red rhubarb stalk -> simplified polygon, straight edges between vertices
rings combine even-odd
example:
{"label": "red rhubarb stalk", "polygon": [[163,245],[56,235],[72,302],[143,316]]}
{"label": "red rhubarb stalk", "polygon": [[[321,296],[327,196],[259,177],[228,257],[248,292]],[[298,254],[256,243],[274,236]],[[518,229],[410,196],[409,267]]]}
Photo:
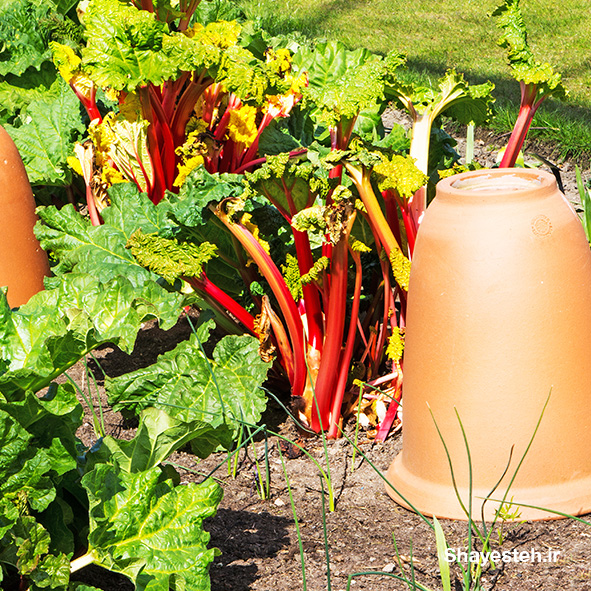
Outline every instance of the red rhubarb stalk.
{"label": "red rhubarb stalk", "polygon": [[534,104],[537,88],[535,84],[527,84],[521,83],[521,105],[517,120],[500,164],[500,168],[510,167],[514,166],[532,122],[534,114],[541,103],[543,99]]}
{"label": "red rhubarb stalk", "polygon": [[292,383],[292,395],[301,396],[305,390],[307,378],[307,373],[305,353],[306,349],[303,332],[303,326],[294,300],[279,270],[269,255],[248,229],[240,223],[235,223],[230,220],[228,215],[222,210],[224,201],[216,208],[211,208],[215,214],[238,240],[251,257],[268,283],[274,294],[283,313],[290,339],[294,358],[294,379]]}
{"label": "red rhubarb stalk", "polygon": [[339,437],[339,421],[341,414],[341,409],[349,372],[354,347],[357,324],[358,317],[362,284],[362,270],[360,257],[358,252],[351,251],[351,255],[354,261],[356,270],[355,283],[352,306],[345,348],[342,354],[338,370],[338,377],[331,409],[329,430],[327,435],[330,439]]}
{"label": "red rhubarb stalk", "polygon": [[256,336],[254,317],[232,298],[208,279],[204,272],[200,277],[185,278],[188,283],[197,291],[202,293],[208,297],[210,301],[216,302],[219,306],[221,311],[225,313],[228,312],[246,327],[249,332]]}
{"label": "red rhubarb stalk", "polygon": [[333,249],[333,257],[331,263],[331,280],[329,298],[330,306],[325,310],[326,320],[326,334],[321,362],[315,387],[315,401],[312,401],[311,418],[311,428],[317,432],[328,429],[330,407],[337,375],[336,369],[339,363],[343,338],[346,314],[348,251],[348,236],[342,236]]}

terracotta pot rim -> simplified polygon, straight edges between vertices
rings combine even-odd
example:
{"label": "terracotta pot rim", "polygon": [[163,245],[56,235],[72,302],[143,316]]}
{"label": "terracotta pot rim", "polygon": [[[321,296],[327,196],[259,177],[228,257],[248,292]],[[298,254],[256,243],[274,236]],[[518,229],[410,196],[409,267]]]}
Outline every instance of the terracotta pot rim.
{"label": "terracotta pot rim", "polygon": [[437,183],[437,197],[440,198],[464,201],[468,199],[480,201],[487,201],[492,198],[496,201],[534,198],[538,199],[542,196],[553,192],[557,189],[555,177],[551,174],[543,170],[519,168],[499,168],[495,169],[484,169],[462,173],[443,179]]}

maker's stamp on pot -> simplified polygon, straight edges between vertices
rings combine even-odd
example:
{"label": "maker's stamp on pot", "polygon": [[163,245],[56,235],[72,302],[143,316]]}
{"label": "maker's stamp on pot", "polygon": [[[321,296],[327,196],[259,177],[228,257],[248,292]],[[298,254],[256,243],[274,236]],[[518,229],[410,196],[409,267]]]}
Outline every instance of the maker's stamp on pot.
{"label": "maker's stamp on pot", "polygon": [[547,237],[552,233],[553,229],[551,221],[546,215],[541,214],[537,216],[532,219],[531,224],[532,231],[536,236],[543,237]]}

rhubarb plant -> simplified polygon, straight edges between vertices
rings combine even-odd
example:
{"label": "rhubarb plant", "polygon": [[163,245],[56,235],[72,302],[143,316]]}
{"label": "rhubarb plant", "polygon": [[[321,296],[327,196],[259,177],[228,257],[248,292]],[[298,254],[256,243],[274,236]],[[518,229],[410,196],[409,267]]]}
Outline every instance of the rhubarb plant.
{"label": "rhubarb plant", "polygon": [[[442,111],[466,122],[482,122],[490,112],[490,85],[470,87],[452,71],[441,81],[438,92],[402,85],[396,75],[405,58],[394,52],[383,58],[365,50],[347,51],[340,43],[328,42],[309,47],[255,33],[235,21],[198,22],[197,3],[148,5],[116,0],[90,0],[80,16],[86,41],[78,52],[54,42],[54,61],[89,117],[89,141],[76,146],[72,166],[83,176],[91,224],[76,218],[73,208],[42,210],[38,233],[43,246],[55,254],[61,269],[97,273],[106,279],[127,267],[131,277],[157,276],[171,290],[191,291],[201,307],[211,309],[227,333],[247,333],[258,338],[260,358],[273,361],[274,372],[287,380],[303,424],[315,431],[326,430],[331,438],[339,435],[342,409],[356,377],[372,382],[385,372],[398,400],[402,381],[402,351],[406,294],[412,249],[426,200],[431,130]],[[407,140],[399,127],[386,137],[381,118],[390,100],[396,100],[415,114],[409,157]],[[96,102],[100,92],[112,101],[108,109]],[[106,264],[93,271],[97,257],[105,258]],[[394,404],[380,435],[397,410]]]}
{"label": "rhubarb plant", "polygon": [[[147,405],[140,376],[118,377],[119,391],[131,400],[142,399],[138,430],[130,442],[103,435],[89,448],[75,436],[84,416],[74,385],[60,378],[90,351],[109,342],[130,354],[138,331],[147,320],[158,319],[163,329],[175,324],[185,302],[180,294],[165,290],[154,275],[114,275],[113,267],[102,277],[79,272],[61,272],[59,267],[49,287],[16,311],[9,309],[4,292],[0,295],[0,580],[3,588],[51,589],[62,591],[76,587],[70,579],[76,571],[92,563],[127,576],[137,589],[169,590],[174,588],[209,589],[208,567],[218,551],[207,547],[209,536],[202,528],[204,518],[214,515],[222,493],[219,485],[210,480],[177,487],[179,476],[168,462],[169,455],[189,442],[202,457],[220,446],[229,448],[241,423],[256,424],[265,408],[265,396],[260,388],[269,365],[256,357],[257,340],[249,336],[223,338],[208,361],[202,347],[213,326],[203,319],[192,338],[142,373],[146,380],[150,372],[166,383],[185,371],[184,400],[193,402],[183,415],[169,412],[180,400],[161,396],[159,404]],[[232,376],[236,376],[231,391],[216,387]]]}
{"label": "rhubarb plant", "polygon": [[[125,180],[136,183],[156,203],[162,199],[166,190],[176,191],[190,170],[202,165],[212,172],[225,172],[248,168],[251,161],[256,159],[259,136],[273,119],[285,116],[299,99],[299,90],[305,80],[290,75],[290,51],[279,48],[258,56],[240,43],[241,25],[235,21],[222,21],[203,25],[192,18],[199,2],[181,3],[178,7],[167,4],[141,7],[116,0],[93,0],[86,5],[81,18],[86,42],[79,55],[66,45],[52,44],[56,65],[87,111],[90,120],[89,133],[92,142],[78,148],[72,165],[84,177],[88,207],[94,224],[101,223],[101,211],[106,205],[106,187]],[[97,89],[103,90],[114,102],[113,108],[103,114],[96,103]]]}
{"label": "rhubarb plant", "polygon": [[[430,145],[434,125],[437,118],[444,114],[464,124],[480,125],[488,121],[492,114],[492,92],[494,85],[489,82],[478,85],[468,85],[463,76],[450,69],[439,81],[437,88],[416,86],[403,83],[396,77],[391,78],[387,86],[386,94],[408,112],[412,121],[412,133],[410,149],[410,156],[414,159],[419,170],[425,174],[431,175],[433,167],[430,163],[431,150]],[[425,186],[409,199],[409,214],[412,221],[412,239],[413,243],[420,222],[427,206],[427,192]]]}
{"label": "rhubarb plant", "polygon": [[550,64],[536,60],[527,42],[527,32],[519,4],[519,0],[505,0],[491,15],[498,18],[498,25],[503,31],[503,35],[499,41],[500,46],[507,49],[509,62],[515,79],[519,82],[521,90],[521,102],[518,116],[507,146],[500,164],[501,167],[514,167],[535,114],[542,103],[550,96],[559,99],[565,99],[568,93],[562,84],[561,75],[553,69]]}
{"label": "rhubarb plant", "polygon": [[[413,197],[428,180],[408,156],[393,154],[408,147],[404,134],[398,131],[385,138],[381,118],[403,57],[395,53],[383,58],[361,49],[351,53],[338,43],[323,43],[312,49],[291,44],[289,51],[276,42],[265,51],[247,35],[242,42],[238,23],[213,23],[176,30],[155,13],[110,0],[93,0],[82,18],[88,41],[79,58],[55,45],[56,62],[92,117],[93,86],[116,89],[119,106],[90,125],[92,143],[76,148],[86,182],[92,224],[70,221],[74,210],[39,212],[45,224],[37,229],[42,242],[66,267],[91,272],[95,252],[106,252],[101,242],[109,236],[109,247],[118,240],[118,247],[107,255],[108,264],[127,265],[134,276],[143,270],[160,276],[171,289],[193,290],[202,307],[212,309],[227,332],[246,332],[259,338],[261,358],[274,361],[274,371],[287,379],[303,424],[315,431],[326,430],[331,438],[339,435],[342,408],[352,384],[354,365],[362,378],[373,382],[386,367],[398,399],[402,380],[401,352],[409,261],[419,220],[412,212]],[[451,109],[464,102],[472,120],[488,103],[455,77],[439,100]],[[128,27],[131,21],[147,40],[146,51],[139,51]],[[104,42],[104,30],[114,31],[116,53]],[[364,296],[372,283],[379,285],[375,299]],[[445,108],[439,104],[428,124]],[[147,219],[134,218],[136,207]],[[363,261],[373,259],[370,272]]]}

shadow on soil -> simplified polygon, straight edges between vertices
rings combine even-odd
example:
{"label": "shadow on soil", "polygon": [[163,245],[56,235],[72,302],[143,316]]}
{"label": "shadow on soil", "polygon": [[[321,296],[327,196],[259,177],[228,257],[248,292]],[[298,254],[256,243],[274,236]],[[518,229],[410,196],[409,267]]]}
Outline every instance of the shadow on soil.
{"label": "shadow on soil", "polygon": [[228,509],[219,509],[216,516],[206,522],[205,529],[211,533],[211,539],[208,546],[219,548],[221,552],[212,565],[210,571],[212,591],[248,591],[252,583],[260,576],[259,567],[253,562],[276,557],[280,551],[290,545],[288,529],[293,522],[290,518],[275,516],[265,511],[259,514]]}

